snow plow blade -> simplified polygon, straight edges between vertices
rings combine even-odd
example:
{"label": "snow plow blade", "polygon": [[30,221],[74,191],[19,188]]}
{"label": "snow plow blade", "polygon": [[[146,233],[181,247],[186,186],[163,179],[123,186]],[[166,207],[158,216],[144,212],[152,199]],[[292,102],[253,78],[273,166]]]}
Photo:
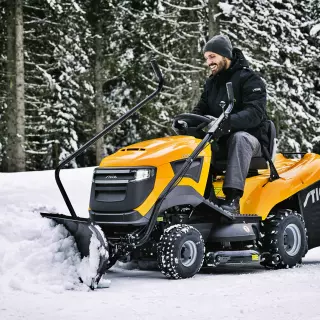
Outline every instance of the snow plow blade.
{"label": "snow plow blade", "polygon": [[87,283],[80,276],[79,278],[81,282],[85,283],[93,290],[97,287],[102,275],[106,272],[109,259],[108,244],[104,234],[100,227],[93,223],[88,219],[79,217],[75,218],[68,216],[59,214],[49,213],[41,213],[41,217],[49,218],[59,224],[62,224],[70,233],[75,239],[76,244],[82,258],[90,256],[90,243],[93,235],[95,236],[99,243],[98,249],[99,255],[99,263],[96,275],[91,279],[91,283]]}

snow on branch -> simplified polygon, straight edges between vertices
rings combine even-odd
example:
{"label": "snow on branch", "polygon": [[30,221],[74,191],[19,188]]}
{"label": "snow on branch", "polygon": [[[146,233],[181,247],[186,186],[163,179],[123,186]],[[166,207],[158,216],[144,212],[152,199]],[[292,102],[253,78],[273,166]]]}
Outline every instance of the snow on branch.
{"label": "snow on branch", "polygon": [[201,10],[205,8],[207,7],[205,6],[200,6],[190,7],[186,7],[174,5],[166,1],[161,1],[165,4],[171,7],[182,10]]}
{"label": "snow on branch", "polygon": [[224,15],[228,16],[232,13],[234,6],[227,3],[219,2],[218,5],[222,11]]}
{"label": "snow on branch", "polygon": [[[171,68],[167,68],[163,66],[160,68],[162,69],[169,72],[174,73],[182,74],[182,70],[180,69],[173,69],[170,67]],[[183,70],[183,74],[197,74],[199,73],[199,69],[195,70]],[[201,71],[204,71],[204,69],[201,69]]]}
{"label": "snow on branch", "polygon": [[140,116],[153,124],[158,127],[164,128],[166,129],[169,127],[166,125],[160,124],[159,122],[155,121],[148,117],[144,115],[140,112],[138,112],[139,116]]}
{"label": "snow on branch", "polygon": [[[174,18],[176,16],[173,14],[167,14],[159,15],[153,12],[143,12],[144,15],[147,15],[151,17],[151,18],[155,18],[168,22],[175,23],[176,25],[176,22],[177,21],[168,19],[170,17]],[[120,5],[118,5],[118,9],[119,8],[126,12],[133,17],[136,18],[140,17],[141,19],[141,11],[140,11],[136,9],[131,9],[133,10],[131,11],[127,8],[124,7]],[[137,12],[137,14],[136,14],[132,12],[133,11]]]}
{"label": "snow on branch", "polygon": [[146,44],[142,42],[143,45],[152,50],[160,55],[165,57],[169,59],[176,64],[180,66],[187,67],[188,67],[195,70],[202,71],[203,69],[189,64],[187,63],[182,63],[177,61],[178,57],[174,57],[170,54],[166,54],[162,52],[161,52],[149,41],[148,40],[148,44]]}
{"label": "snow on branch", "polygon": [[311,28],[310,33],[311,36],[316,36],[316,35],[320,30],[320,23],[315,25]]}
{"label": "snow on branch", "polygon": [[43,11],[46,9],[38,7],[25,4],[23,4],[23,7],[26,8],[36,10]]}
{"label": "snow on branch", "polygon": [[[177,96],[177,91],[186,87],[186,84],[184,83],[181,84],[173,87],[170,87],[166,85],[165,85],[162,87],[168,91],[162,91],[161,95],[164,96],[171,98],[176,98]],[[155,90],[158,84],[151,80],[147,77],[143,75],[141,75],[143,79],[150,82],[154,85],[153,90]],[[160,69],[168,70],[171,71],[171,69],[167,69],[164,67],[162,65]],[[169,91],[175,92],[173,94],[168,92]],[[178,72],[181,73],[181,71]]]}
{"label": "snow on branch", "polygon": [[[149,16],[153,19],[158,19],[165,22],[175,26],[178,25],[188,25],[188,26],[193,25],[197,25],[200,23],[196,22],[190,22],[173,20],[172,18],[176,18],[176,13],[164,14],[159,15],[159,14],[152,12],[145,12],[147,11],[143,12],[144,15]],[[118,8],[119,8],[126,12],[133,17],[137,19],[140,18],[141,18],[141,11],[140,11],[136,9],[130,9],[133,10],[131,12],[129,9],[119,5]],[[136,14],[132,12],[133,11],[135,12],[137,12],[137,14]]]}
{"label": "snow on branch", "polygon": [[199,34],[196,33],[195,35],[190,34],[183,31],[180,32],[187,38],[199,39],[197,38],[199,38]]}
{"label": "snow on branch", "polygon": [[242,17],[241,19],[244,24],[247,28],[255,33],[265,37],[266,38],[272,42],[273,40],[271,36],[265,31],[260,31],[259,29],[252,27],[251,23],[246,17]]}

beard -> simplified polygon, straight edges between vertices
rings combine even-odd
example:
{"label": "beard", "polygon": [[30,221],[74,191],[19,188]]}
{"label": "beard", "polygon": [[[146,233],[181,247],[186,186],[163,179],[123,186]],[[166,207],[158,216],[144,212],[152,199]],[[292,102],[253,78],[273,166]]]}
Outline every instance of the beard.
{"label": "beard", "polygon": [[216,67],[213,71],[211,68],[212,74],[212,75],[216,75],[221,72],[227,69],[227,59],[225,58],[224,57],[221,61],[216,64],[214,63],[209,66],[209,67],[217,65],[216,66]]}

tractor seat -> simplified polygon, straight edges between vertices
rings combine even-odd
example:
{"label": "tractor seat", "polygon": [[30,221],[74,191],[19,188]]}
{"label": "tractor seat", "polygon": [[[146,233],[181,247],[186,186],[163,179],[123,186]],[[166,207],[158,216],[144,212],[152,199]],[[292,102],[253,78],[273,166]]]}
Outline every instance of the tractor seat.
{"label": "tractor seat", "polygon": [[[271,120],[267,120],[268,124],[268,133],[269,141],[270,141],[268,149],[272,162],[274,161],[276,154],[277,144],[276,133],[276,129],[274,124]],[[266,160],[263,156],[259,157],[253,157],[250,164],[249,171],[249,172],[253,172],[262,169],[268,169],[268,164]],[[221,173],[225,171],[226,169],[227,164],[227,160],[217,160],[214,165],[214,171],[217,173]]]}

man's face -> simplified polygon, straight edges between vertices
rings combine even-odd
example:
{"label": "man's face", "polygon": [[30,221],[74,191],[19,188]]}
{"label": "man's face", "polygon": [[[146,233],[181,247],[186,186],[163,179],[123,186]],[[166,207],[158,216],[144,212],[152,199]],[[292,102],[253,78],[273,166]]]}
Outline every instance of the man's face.
{"label": "man's face", "polygon": [[228,69],[229,65],[228,63],[228,59],[220,55],[210,51],[208,51],[204,53],[204,58],[205,56],[206,63],[209,67],[212,72],[213,75],[215,75],[224,70]]}

